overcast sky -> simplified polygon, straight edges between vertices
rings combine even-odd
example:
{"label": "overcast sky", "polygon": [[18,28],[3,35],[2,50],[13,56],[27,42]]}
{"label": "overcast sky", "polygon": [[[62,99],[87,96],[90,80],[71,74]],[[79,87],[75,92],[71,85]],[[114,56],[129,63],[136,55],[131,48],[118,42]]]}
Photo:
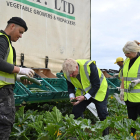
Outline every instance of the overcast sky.
{"label": "overcast sky", "polygon": [[96,61],[98,68],[103,69],[113,69],[118,70],[119,68],[120,67],[115,64],[114,63],[117,57],[121,57],[126,58],[122,50],[123,46],[125,45],[127,41],[131,41],[135,40],[140,41],[140,0],[91,0],[91,59]]}

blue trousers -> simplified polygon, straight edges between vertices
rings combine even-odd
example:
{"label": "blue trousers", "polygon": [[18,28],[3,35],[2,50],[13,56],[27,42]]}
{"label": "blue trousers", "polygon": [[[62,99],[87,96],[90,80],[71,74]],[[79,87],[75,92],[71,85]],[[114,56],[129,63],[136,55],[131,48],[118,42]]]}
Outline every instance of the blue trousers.
{"label": "blue trousers", "polygon": [[101,121],[105,120],[108,115],[107,106],[107,100],[109,93],[109,89],[108,89],[104,100],[100,102],[92,98],[88,99],[90,100],[85,100],[81,102],[77,105],[73,106],[72,113],[73,115],[74,113],[75,119],[76,119],[82,116],[84,111],[85,111],[86,108],[91,102],[95,104],[98,115],[98,116],[100,120]]}

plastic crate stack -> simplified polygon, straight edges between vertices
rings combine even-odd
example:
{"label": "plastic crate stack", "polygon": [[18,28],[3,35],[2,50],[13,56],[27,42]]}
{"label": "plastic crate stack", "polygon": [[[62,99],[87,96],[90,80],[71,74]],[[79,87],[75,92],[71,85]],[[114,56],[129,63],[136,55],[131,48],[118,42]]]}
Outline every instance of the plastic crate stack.
{"label": "plastic crate stack", "polygon": [[30,85],[24,85],[20,82],[16,82],[15,89],[14,87],[15,99],[16,105],[22,104],[23,101],[27,103],[35,103],[51,101],[55,101],[69,99],[67,87],[67,85],[66,81],[62,78],[37,78],[35,79],[40,80],[41,84],[41,86],[34,84],[34,83]]}
{"label": "plastic crate stack", "polygon": [[68,93],[67,84],[66,80],[62,78],[43,78],[43,80],[44,80],[51,85],[56,89],[57,93],[55,97],[55,99],[61,100],[62,99],[66,99],[67,98],[68,100],[69,96]]}
{"label": "plastic crate stack", "polygon": [[21,85],[17,82],[15,83],[14,92],[15,104],[18,105],[23,104],[21,103],[25,102],[28,97],[28,94]]}
{"label": "plastic crate stack", "polygon": [[[62,73],[55,74],[59,77],[53,78],[37,78],[35,79],[40,80],[41,84],[41,86],[34,84],[34,83],[30,85],[24,85],[20,82],[16,82],[14,90],[15,96],[14,94],[15,100],[15,102],[16,106],[17,106],[23,103],[36,103],[43,102],[54,101],[70,99],[69,98],[67,86],[67,83]],[[108,83],[109,89],[110,94],[119,93],[117,87],[119,87],[121,82],[120,81],[118,78],[106,78]]]}
{"label": "plastic crate stack", "polygon": [[120,93],[120,92],[117,87],[120,87],[121,81],[117,78],[106,78],[108,83],[109,90],[109,94]]}

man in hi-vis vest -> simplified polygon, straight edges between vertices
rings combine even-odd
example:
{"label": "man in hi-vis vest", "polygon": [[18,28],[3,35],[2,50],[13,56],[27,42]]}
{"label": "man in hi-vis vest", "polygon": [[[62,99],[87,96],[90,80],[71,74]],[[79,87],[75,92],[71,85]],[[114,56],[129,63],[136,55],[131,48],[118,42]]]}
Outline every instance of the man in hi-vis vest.
{"label": "man in hi-vis vest", "polygon": [[[76,102],[70,102],[73,104],[73,108],[72,112],[74,115],[76,120],[79,117],[81,117],[87,106],[92,102],[95,104],[99,119],[102,121],[105,120],[108,115],[107,106],[107,100],[109,92],[108,87],[108,85],[105,77],[99,68],[96,67],[95,61],[89,60],[82,60],[84,59],[75,60],[68,58],[70,59],[66,59],[62,65],[62,69],[65,77],[67,81],[68,87],[69,96],[71,101],[73,101],[73,99],[76,99]],[[103,132],[103,136],[109,134],[109,128],[106,128]],[[76,88],[76,92],[75,90]]]}
{"label": "man in hi-vis vest", "polygon": [[121,81],[122,77],[122,71],[124,59],[121,57],[119,57],[115,60],[117,61],[113,64],[117,64],[120,68],[119,69],[119,71],[118,77]]}
{"label": "man in hi-vis vest", "polygon": [[[15,42],[20,38],[21,38],[23,33],[28,29],[24,20],[18,17],[13,17],[6,23],[8,23],[4,31],[2,29],[0,32],[0,140],[8,140],[11,132],[11,129],[13,125],[15,117],[15,103],[13,89],[15,83],[15,79],[16,80],[20,81],[20,75],[26,75],[29,77],[33,77],[34,73],[34,72],[32,69],[28,68],[23,68],[15,66],[16,62],[16,53],[14,47],[13,47],[11,42]],[[27,81],[23,81],[24,84],[27,84],[31,82]]]}

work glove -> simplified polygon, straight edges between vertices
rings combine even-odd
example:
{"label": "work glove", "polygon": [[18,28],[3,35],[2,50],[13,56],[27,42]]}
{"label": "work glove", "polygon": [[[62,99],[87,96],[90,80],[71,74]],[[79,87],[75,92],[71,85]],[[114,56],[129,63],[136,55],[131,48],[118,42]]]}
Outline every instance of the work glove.
{"label": "work glove", "polygon": [[119,90],[117,91],[120,91],[121,87],[115,87]]}
{"label": "work glove", "polygon": [[28,68],[24,68],[20,67],[20,70],[18,74],[25,75],[29,77],[33,77],[35,73],[32,69]]}
{"label": "work glove", "polygon": [[136,79],[138,80],[132,80],[130,84],[132,85],[132,83],[134,83],[133,86],[138,85],[136,84],[140,83],[140,79]]}
{"label": "work glove", "polygon": [[124,101],[124,89],[120,89],[120,100],[123,101]]}
{"label": "work glove", "polygon": [[119,73],[115,73],[113,76],[113,77],[118,78]]}

